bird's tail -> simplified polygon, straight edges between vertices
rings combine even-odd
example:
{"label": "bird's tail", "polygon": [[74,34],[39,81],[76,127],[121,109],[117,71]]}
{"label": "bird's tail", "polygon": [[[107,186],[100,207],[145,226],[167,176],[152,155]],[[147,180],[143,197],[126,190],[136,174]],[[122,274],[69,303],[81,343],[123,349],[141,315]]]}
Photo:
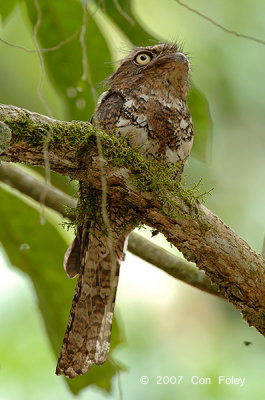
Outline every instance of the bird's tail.
{"label": "bird's tail", "polygon": [[68,377],[73,378],[77,375],[85,374],[93,364],[102,365],[106,360],[109,352],[111,332],[116,292],[118,282],[120,263],[124,258],[127,245],[127,235],[118,236],[114,232],[110,240],[108,236],[99,232],[93,221],[89,225],[89,233],[87,223],[82,226],[82,231],[79,230],[78,235],[70,246],[65,257],[65,268],[69,276],[72,277],[77,273],[79,273],[78,281],[76,286],[68,323],[58,361],[56,372],[57,376],[63,374]]}

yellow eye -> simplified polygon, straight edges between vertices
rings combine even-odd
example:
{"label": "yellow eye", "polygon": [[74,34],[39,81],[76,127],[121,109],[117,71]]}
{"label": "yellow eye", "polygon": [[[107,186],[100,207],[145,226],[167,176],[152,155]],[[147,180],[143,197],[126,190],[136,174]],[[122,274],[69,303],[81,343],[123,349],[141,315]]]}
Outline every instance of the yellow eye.
{"label": "yellow eye", "polygon": [[142,52],[144,53],[140,53],[135,57],[135,61],[138,65],[142,65],[142,66],[146,65],[151,61],[152,57],[147,53],[146,53]]}

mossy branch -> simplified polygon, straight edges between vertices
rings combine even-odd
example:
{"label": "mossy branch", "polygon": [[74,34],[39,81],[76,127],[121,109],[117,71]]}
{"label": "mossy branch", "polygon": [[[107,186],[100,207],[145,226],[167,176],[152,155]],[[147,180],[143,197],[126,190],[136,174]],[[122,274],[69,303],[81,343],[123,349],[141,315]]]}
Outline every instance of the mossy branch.
{"label": "mossy branch", "polygon": [[178,248],[188,261],[195,262],[211,279],[234,305],[241,310],[249,325],[253,325],[265,336],[265,262],[261,255],[257,254],[248,244],[198,201],[195,191],[186,190],[173,179],[173,171],[171,167],[154,162],[148,162],[135,150],[126,145],[126,140],[121,141],[111,135],[96,128],[85,122],[63,122],[54,120],[47,117],[11,106],[0,106],[0,118],[2,122],[0,146],[5,160],[44,166],[43,145],[48,142],[48,156],[51,169],[75,179],[81,180],[101,191],[100,169],[97,156],[96,135],[100,135],[104,157],[109,166],[105,170],[109,198],[117,204],[134,209],[141,222],[163,233],[169,242]]}
{"label": "mossy branch", "polygon": [[[154,244],[133,231],[129,236],[128,249],[130,252],[160,269],[166,272],[170,275],[192,286],[211,294],[213,294],[219,297],[223,297],[222,293],[216,286],[212,284],[209,278],[195,266],[179,257],[175,256],[171,253]],[[71,221],[75,222],[75,214],[74,210],[77,205],[77,200],[58,189],[44,183],[18,168],[3,161],[0,166],[0,181],[16,189],[20,192],[41,203],[59,213],[64,217]],[[42,195],[45,191],[45,197]]]}

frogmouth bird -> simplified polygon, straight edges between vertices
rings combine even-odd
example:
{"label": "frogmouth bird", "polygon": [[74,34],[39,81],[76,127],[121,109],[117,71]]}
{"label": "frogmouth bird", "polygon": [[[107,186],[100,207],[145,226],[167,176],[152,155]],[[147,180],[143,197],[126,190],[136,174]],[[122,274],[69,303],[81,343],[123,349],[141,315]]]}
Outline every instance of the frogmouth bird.
{"label": "frogmouth bird", "polygon": [[[108,90],[102,94],[91,120],[92,124],[99,125],[105,130],[119,136],[127,135],[131,146],[138,146],[139,150],[148,161],[155,157],[162,162],[182,165],[178,174],[180,179],[184,164],[190,153],[193,140],[193,126],[187,103],[187,95],[189,80],[189,62],[187,57],[176,44],[160,44],[152,46],[135,48],[122,61],[119,67],[107,80]],[[114,203],[106,202],[107,217],[102,216],[102,209],[100,205],[95,213],[84,212],[77,228],[76,237],[65,254],[65,269],[70,278],[79,274],[69,319],[58,362],[56,373],[72,378],[87,372],[93,364],[101,365],[106,361],[109,351],[115,297],[118,281],[120,262],[124,259],[128,235],[134,227],[124,223],[127,216],[122,217],[122,209],[118,213]],[[89,189],[81,181],[79,193],[81,209]],[[99,221],[106,225],[105,234],[102,234]],[[128,227],[125,232],[120,228],[124,225]]]}

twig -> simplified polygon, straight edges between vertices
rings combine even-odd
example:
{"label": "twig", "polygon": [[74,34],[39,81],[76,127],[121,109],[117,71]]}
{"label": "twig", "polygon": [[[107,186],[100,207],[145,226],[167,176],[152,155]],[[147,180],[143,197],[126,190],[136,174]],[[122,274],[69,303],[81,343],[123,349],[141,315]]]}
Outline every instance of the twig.
{"label": "twig", "polygon": [[[80,33],[81,29],[81,27],[80,27],[70,36],[52,47],[48,48],[39,48],[39,51],[42,53],[57,51],[59,49],[70,42]],[[8,45],[9,46],[21,49],[29,53],[37,53],[37,50],[35,49],[29,49],[21,45],[18,45],[5,40],[6,39],[0,38],[0,41]]]}
{"label": "twig", "polygon": [[5,162],[1,162],[0,167],[0,181],[16,189],[20,192],[28,196],[41,204],[43,191],[45,191],[46,195],[43,204],[48,207],[59,213],[64,217],[74,221],[75,217],[75,214],[73,210],[77,204],[77,200],[57,189],[33,177],[29,174],[11,164]]}
{"label": "twig", "polygon": [[237,36],[237,37],[253,41],[260,44],[265,45],[265,40],[248,35],[240,33],[234,30],[229,29],[218,23],[211,18],[207,16],[199,11],[191,7],[179,0],[175,0],[177,3],[190,11],[198,15],[209,22],[213,25],[230,34]]}
{"label": "twig", "polygon": [[94,102],[96,105],[97,98],[96,94],[96,90],[95,90],[90,72],[87,54],[87,48],[85,40],[85,37],[87,24],[90,18],[97,12],[98,8],[98,5],[97,7],[93,13],[88,17],[87,12],[87,6],[88,8],[87,0],[82,0],[83,10],[83,23],[81,27],[80,40],[80,42],[82,50],[82,57],[83,71],[82,80],[87,81],[91,91]]}
{"label": "twig", "polygon": [[33,33],[32,38],[37,54],[39,59],[41,71],[41,75],[38,87],[38,94],[42,102],[47,110],[49,116],[53,116],[52,110],[50,107],[48,102],[45,97],[43,93],[43,87],[45,75],[45,68],[43,58],[38,45],[37,38],[37,34],[40,24],[41,24],[42,14],[40,6],[38,0],[34,0],[34,2],[37,12],[37,20],[35,25],[33,29]]}
{"label": "twig", "polygon": [[22,50],[29,53],[36,53],[37,51],[33,49],[29,49],[21,45],[15,44],[8,41],[2,38],[0,38],[0,41],[5,44],[11,47],[14,47]]}
{"label": "twig", "polygon": [[118,1],[119,0],[113,0],[115,6],[118,11],[127,21],[128,22],[129,22],[131,26],[134,26],[135,24],[134,20],[122,9]]}

